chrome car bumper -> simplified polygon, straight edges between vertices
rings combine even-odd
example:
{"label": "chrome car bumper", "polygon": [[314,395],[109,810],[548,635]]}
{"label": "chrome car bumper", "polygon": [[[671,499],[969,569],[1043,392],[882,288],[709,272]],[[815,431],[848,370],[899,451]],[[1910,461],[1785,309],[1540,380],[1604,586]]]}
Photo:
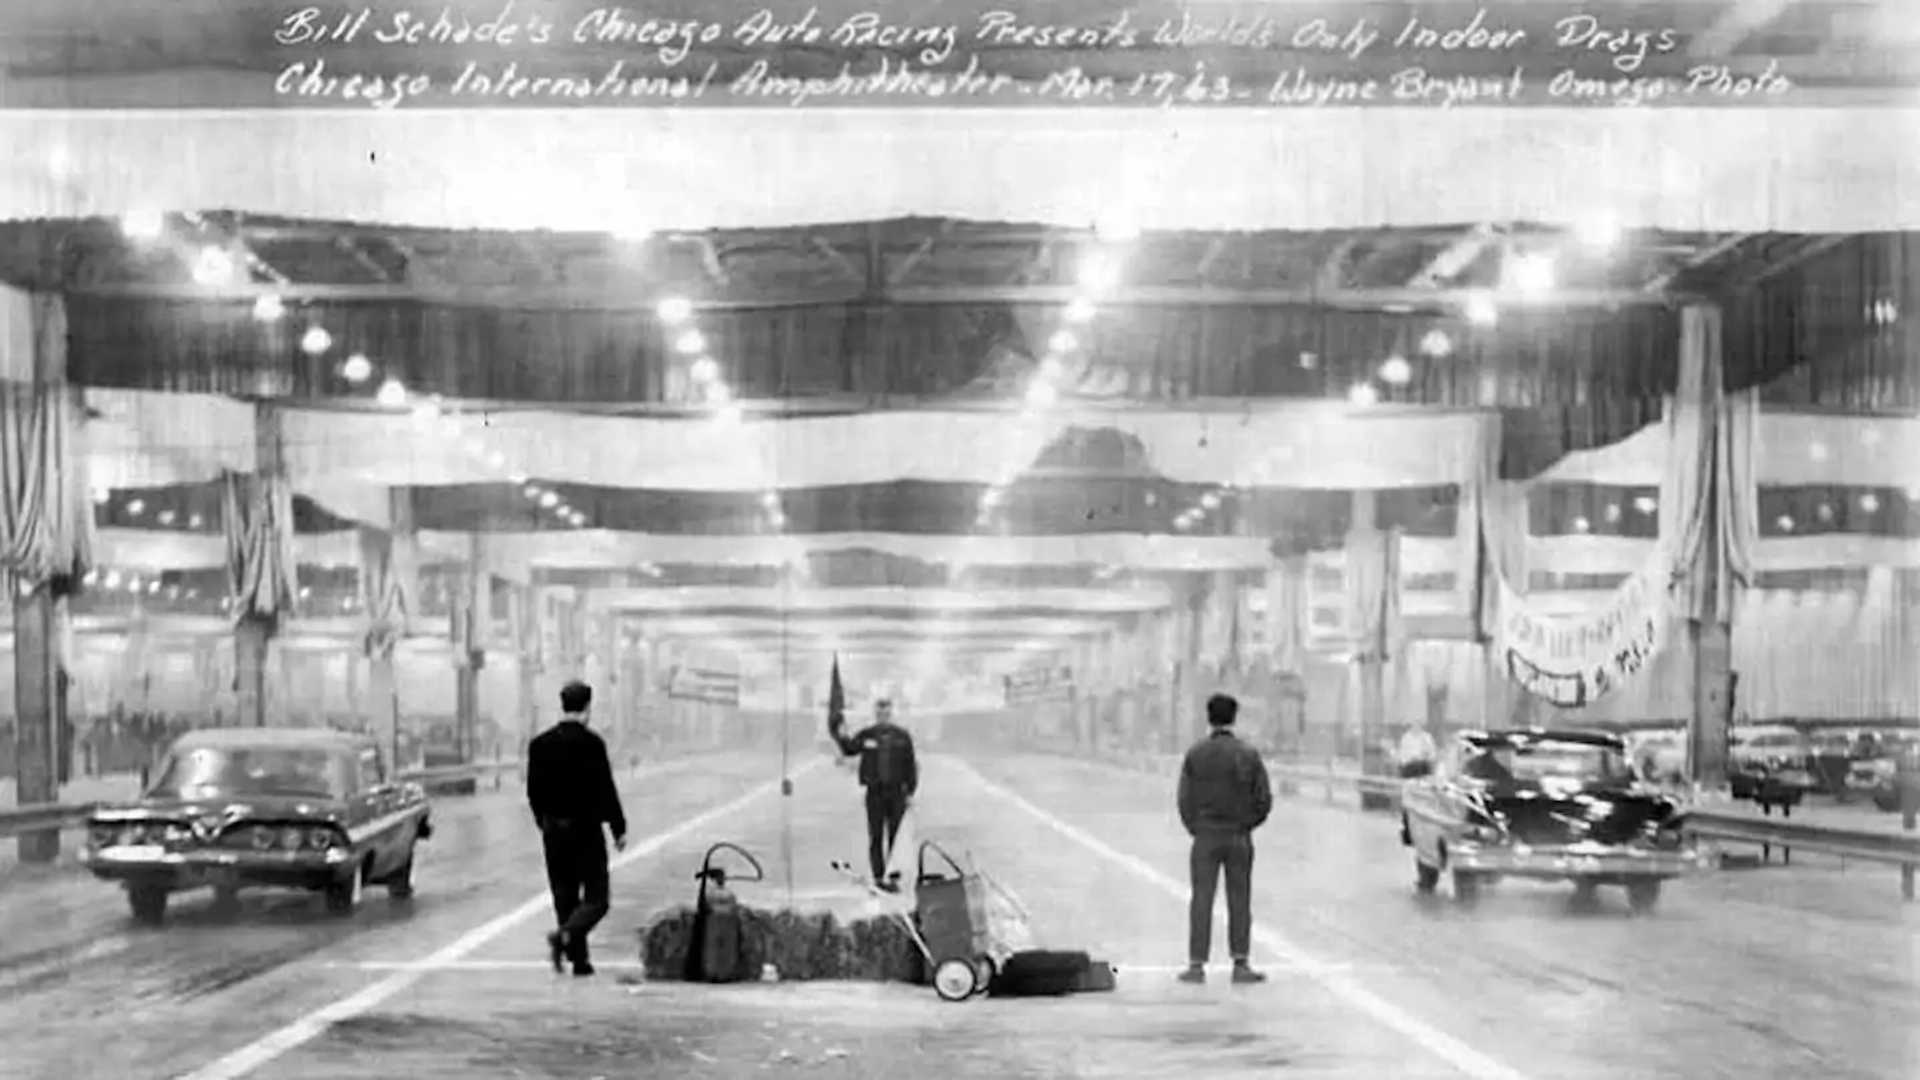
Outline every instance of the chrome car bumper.
{"label": "chrome car bumper", "polygon": [[79,861],[99,879],[117,881],[166,882],[173,888],[190,888],[206,885],[260,885],[317,889],[342,876],[352,859],[352,850],[338,847],[320,851],[200,849],[182,850],[155,850],[152,846],[120,845],[100,848],[90,847],[80,852]]}
{"label": "chrome car bumper", "polygon": [[1628,847],[1590,843],[1544,846],[1520,844],[1477,844],[1457,842],[1448,847],[1448,864],[1453,869],[1509,876],[1550,879],[1676,877],[1711,870],[1717,862],[1712,852],[1695,847],[1668,849]]}

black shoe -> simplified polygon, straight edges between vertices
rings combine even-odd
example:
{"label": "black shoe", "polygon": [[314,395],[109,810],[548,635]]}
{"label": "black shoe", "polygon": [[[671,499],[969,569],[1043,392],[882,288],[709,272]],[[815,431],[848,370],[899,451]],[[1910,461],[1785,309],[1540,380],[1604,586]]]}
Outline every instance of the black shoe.
{"label": "black shoe", "polygon": [[1192,964],[1177,977],[1180,982],[1191,984],[1203,984],[1206,979],[1204,965]]}
{"label": "black shoe", "polygon": [[582,961],[572,964],[572,972],[575,977],[587,977],[595,974],[595,969],[591,963],[586,961]]}
{"label": "black shoe", "polygon": [[1235,962],[1231,980],[1235,984],[1257,984],[1266,982],[1268,977],[1265,973],[1255,970],[1245,961]]}
{"label": "black shoe", "polygon": [[567,943],[565,934],[561,931],[554,931],[547,934],[547,943],[549,947],[550,961],[553,971],[557,974],[563,971],[563,961]]}

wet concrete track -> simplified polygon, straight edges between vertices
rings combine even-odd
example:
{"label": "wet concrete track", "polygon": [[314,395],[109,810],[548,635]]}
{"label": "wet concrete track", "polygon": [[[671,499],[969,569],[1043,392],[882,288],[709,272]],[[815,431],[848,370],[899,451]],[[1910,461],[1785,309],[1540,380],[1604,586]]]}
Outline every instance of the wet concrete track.
{"label": "wet concrete track", "polygon": [[[1389,819],[1302,798],[1283,801],[1259,839],[1256,953],[1274,976],[1263,988],[1179,987],[1170,978],[1182,955],[1184,844],[1170,807],[1172,780],[1040,756],[929,760],[920,832],[972,855],[1023,894],[1044,942],[1087,949],[1122,965],[1119,992],[1053,1002],[940,1003],[925,989],[894,987],[625,985],[618,961],[633,959],[633,932],[651,911],[689,896],[691,866],[712,839],[740,839],[768,860],[773,883],[739,890],[757,904],[781,901],[779,799],[768,797],[628,861],[615,873],[616,909],[601,936],[602,977],[578,982],[545,971],[538,939],[545,918],[501,919],[541,890],[535,841],[516,793],[441,802],[418,900],[395,905],[376,892],[353,918],[331,919],[307,896],[260,895],[230,918],[188,900],[165,930],[133,930],[118,890],[69,875],[7,886],[0,894],[0,1077],[179,1077],[279,1031],[255,1056],[196,1074],[198,1080],[245,1075],[302,1080],[458,1076],[743,1076],[790,1070],[817,1076],[1164,1076],[1199,1070],[1213,1076],[1634,1078],[1920,1077],[1920,927],[1886,871],[1805,866],[1725,874],[1673,886],[1656,914],[1634,918],[1615,893],[1582,911],[1566,889],[1503,882],[1470,911],[1412,891],[1410,863]],[[858,798],[846,773],[822,769],[803,779],[791,801],[796,891],[815,900],[849,895],[825,864],[858,853]],[[772,759],[690,761],[627,783],[636,838],[733,799],[778,774]]]}

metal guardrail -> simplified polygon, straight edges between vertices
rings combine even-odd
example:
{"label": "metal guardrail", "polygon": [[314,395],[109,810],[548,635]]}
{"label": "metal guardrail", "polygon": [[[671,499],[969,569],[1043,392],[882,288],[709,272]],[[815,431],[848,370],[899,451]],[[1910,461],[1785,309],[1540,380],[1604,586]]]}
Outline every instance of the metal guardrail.
{"label": "metal guardrail", "polygon": [[[0,838],[45,832],[49,830],[81,827],[97,807],[116,804],[119,800],[104,800],[77,804],[45,804],[24,806],[0,810]],[[476,782],[485,777],[492,776],[498,789],[500,776],[519,771],[522,763],[516,759],[405,770],[399,774],[398,780],[422,784],[431,793],[447,794],[446,788],[471,780]]]}
{"label": "metal guardrail", "polygon": [[[1904,818],[1905,834],[1883,831],[1846,829],[1792,822],[1786,819],[1755,819],[1744,815],[1694,809],[1687,814],[1688,830],[1697,836],[1718,842],[1750,844],[1789,851],[1796,848],[1851,859],[1884,863],[1900,867],[1903,898],[1915,899],[1915,874],[1920,865],[1920,833],[1916,833],[1913,814]],[[1283,790],[1297,789],[1301,784],[1324,784],[1330,800],[1337,790],[1347,789],[1397,800],[1404,781],[1396,777],[1367,776],[1331,765],[1317,766],[1276,763],[1268,768]]]}

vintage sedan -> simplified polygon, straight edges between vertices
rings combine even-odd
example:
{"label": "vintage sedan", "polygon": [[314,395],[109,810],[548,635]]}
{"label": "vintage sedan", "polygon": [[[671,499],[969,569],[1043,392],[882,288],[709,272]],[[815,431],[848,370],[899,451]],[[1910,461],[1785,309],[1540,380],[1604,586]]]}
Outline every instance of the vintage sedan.
{"label": "vintage sedan", "polygon": [[1583,898],[1591,899],[1601,885],[1623,885],[1635,912],[1654,908],[1665,880],[1708,868],[1711,860],[1683,831],[1684,816],[1674,800],[1642,784],[1635,776],[1621,738],[1607,733],[1532,729],[1463,733],[1441,752],[1432,772],[1405,782],[1402,795],[1402,842],[1414,849],[1417,889],[1431,893],[1442,875],[1450,872],[1457,901],[1472,903],[1483,883],[1506,877],[1572,881]]}
{"label": "vintage sedan", "polygon": [[415,844],[431,835],[429,805],[423,788],[388,777],[375,741],[367,736],[321,729],[197,729],[174,742],[153,782],[135,802],[99,807],[90,816],[88,841],[80,859],[96,877],[124,885],[136,920],[159,924],[173,893],[211,886],[218,904],[230,907],[242,889],[265,887],[321,891],[330,912],[348,913],[358,905],[364,885],[380,884],[396,899],[412,896]]}

